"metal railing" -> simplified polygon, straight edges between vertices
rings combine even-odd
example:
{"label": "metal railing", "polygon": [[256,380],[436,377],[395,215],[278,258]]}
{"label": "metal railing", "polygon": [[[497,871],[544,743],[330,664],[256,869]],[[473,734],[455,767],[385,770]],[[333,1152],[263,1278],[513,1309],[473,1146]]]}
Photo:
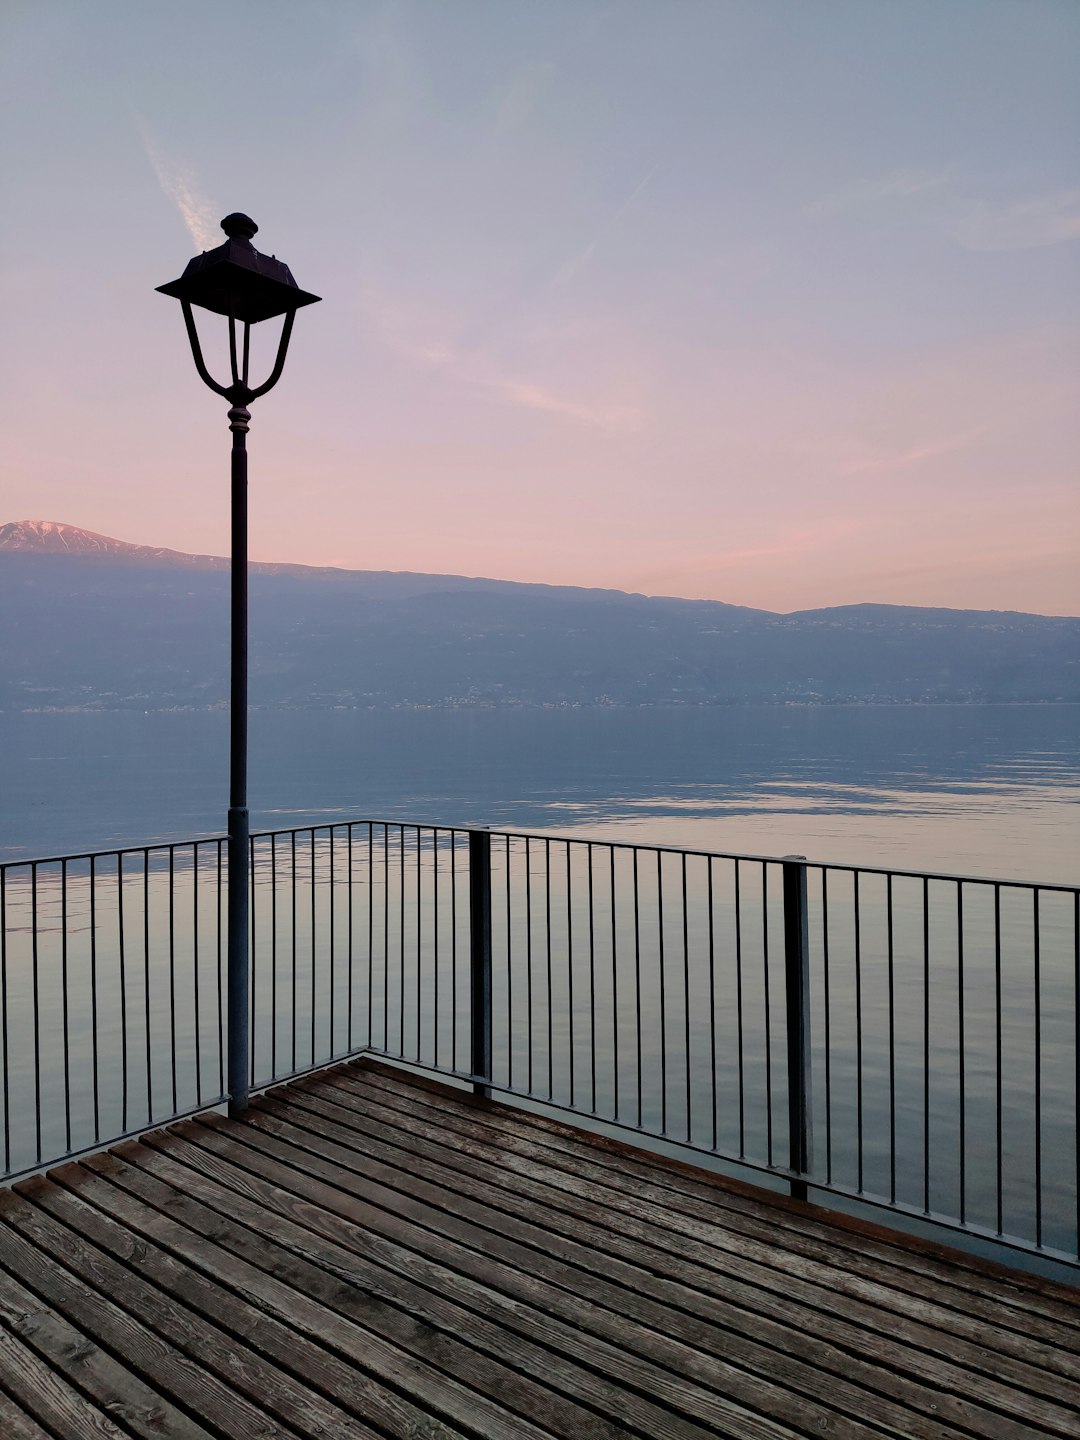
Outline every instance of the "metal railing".
{"label": "metal railing", "polygon": [[[253,1090],[360,1052],[385,1057],[469,1082],[479,1091],[517,1098],[779,1177],[800,1197],[828,1192],[1061,1260],[1077,1259],[1080,942],[1080,889],[565,837],[377,821],[353,821],[253,835],[251,842],[249,1063]],[[5,1168],[15,1171],[222,1099],[222,840],[80,858],[78,904],[73,895],[75,857],[3,867],[3,1078],[36,1097],[37,1131],[10,1132],[5,1099]],[[77,1075],[93,1075],[94,1113],[72,1104]],[[75,911],[91,928],[75,947]]]}
{"label": "metal railing", "polygon": [[223,840],[209,839],[0,864],[0,1106],[3,1128],[3,1175],[12,1179],[54,1161],[221,1102],[224,1090],[223,933]]}

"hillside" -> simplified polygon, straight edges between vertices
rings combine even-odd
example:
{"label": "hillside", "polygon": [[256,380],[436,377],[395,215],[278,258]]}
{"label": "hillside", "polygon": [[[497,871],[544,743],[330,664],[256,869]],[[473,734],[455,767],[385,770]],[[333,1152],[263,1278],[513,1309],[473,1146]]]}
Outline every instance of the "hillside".
{"label": "hillside", "polygon": [[[450,576],[258,564],[251,568],[252,705],[287,708],[500,705],[516,706],[777,703],[939,703],[1080,700],[1080,619],[860,604],[784,615],[713,602]],[[218,708],[227,702],[228,566],[221,558],[134,545],[51,521],[0,526],[0,708],[5,710]]]}

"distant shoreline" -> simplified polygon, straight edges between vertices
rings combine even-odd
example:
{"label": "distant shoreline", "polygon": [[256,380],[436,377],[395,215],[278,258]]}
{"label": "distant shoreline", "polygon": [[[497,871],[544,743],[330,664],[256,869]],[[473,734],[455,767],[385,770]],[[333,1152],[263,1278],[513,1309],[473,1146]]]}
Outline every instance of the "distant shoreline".
{"label": "distant shoreline", "polygon": [[[248,706],[251,714],[338,714],[449,713],[475,712],[494,713],[611,712],[712,710],[789,709],[926,709],[1080,707],[1080,700],[1058,699],[1014,700],[976,697],[962,700],[855,699],[833,700],[793,700],[773,699],[718,701],[658,701],[635,704],[613,703],[556,702],[544,703],[464,702],[455,704],[397,703],[381,705],[337,705],[305,706],[282,704]],[[101,716],[106,715],[208,715],[229,713],[227,703],[203,706],[173,706],[142,708],[136,706],[32,707],[0,710],[0,718],[65,715]]]}

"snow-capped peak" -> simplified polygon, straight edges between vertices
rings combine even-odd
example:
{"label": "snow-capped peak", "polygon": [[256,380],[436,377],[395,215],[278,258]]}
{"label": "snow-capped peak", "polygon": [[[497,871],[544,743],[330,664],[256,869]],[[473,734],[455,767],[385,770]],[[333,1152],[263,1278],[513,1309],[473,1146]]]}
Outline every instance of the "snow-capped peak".
{"label": "snow-capped peak", "polygon": [[40,552],[44,551],[77,554],[98,554],[119,553],[140,548],[82,528],[48,520],[25,520],[8,523],[0,527],[0,549]]}

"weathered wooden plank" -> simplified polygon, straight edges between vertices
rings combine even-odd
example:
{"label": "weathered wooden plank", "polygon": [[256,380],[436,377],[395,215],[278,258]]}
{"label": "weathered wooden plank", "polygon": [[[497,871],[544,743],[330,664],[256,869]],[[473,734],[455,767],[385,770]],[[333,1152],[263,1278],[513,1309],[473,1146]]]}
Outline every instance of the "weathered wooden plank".
{"label": "weathered wooden plank", "polygon": [[547,1172],[550,1183],[576,1191],[579,1180],[588,1180],[638,1199],[655,1201],[660,1223],[678,1231],[682,1216],[722,1225],[734,1235],[743,1234],[766,1245],[782,1267],[788,1251],[814,1262],[855,1273],[863,1280],[908,1293],[1076,1353],[1080,1351],[1080,1309],[1054,1301],[1032,1307],[1032,1300],[1043,1298],[1011,1274],[1007,1279],[944,1264],[931,1258],[913,1267],[909,1251],[859,1236],[835,1225],[823,1238],[819,1222],[780,1224],[790,1217],[776,1205],[768,1215],[729,1202],[724,1186],[705,1179],[640,1167],[614,1167],[581,1130],[558,1146],[539,1142],[533,1125],[516,1123],[519,1114],[503,1107],[467,1108],[449,1098],[435,1105],[431,1092],[412,1083],[395,1083],[361,1065],[310,1077],[287,1088],[289,1094],[311,1091],[328,1097],[335,1090],[362,1112],[380,1104],[407,1118],[414,1134],[417,1122],[439,1126],[499,1153],[513,1169],[509,1156],[526,1156]]}
{"label": "weathered wooden plank", "polygon": [[[112,1186],[74,1164],[54,1173],[29,1196],[34,1204],[127,1265],[135,1266],[165,1292],[177,1298],[263,1354],[281,1376],[295,1376],[295,1383],[312,1407],[314,1417],[324,1428],[318,1434],[379,1440],[379,1434],[361,1417],[369,1408],[365,1394],[375,1383],[329,1351],[192,1268],[174,1259],[166,1250],[131,1230],[93,1202],[109,1206],[116,1193]],[[418,1432],[425,1423],[431,1433],[427,1440],[462,1440],[459,1432],[415,1412],[405,1420]]]}
{"label": "weathered wooden plank", "polygon": [[[698,1352],[701,1348],[752,1371],[763,1408],[774,1382],[825,1405],[829,1412],[848,1412],[843,1424],[852,1437],[862,1432],[861,1420],[887,1426],[893,1436],[941,1436],[944,1421],[959,1415],[969,1424],[979,1420],[972,1407],[949,1396],[943,1405],[939,1393],[915,1395],[915,1387],[902,1378],[869,1366],[852,1355],[833,1350],[829,1356],[832,1373],[822,1373],[798,1354],[800,1338],[769,1321],[757,1327],[756,1317],[741,1311],[730,1331],[709,1333],[699,1324],[690,1326],[696,1347],[692,1352],[670,1344],[680,1330],[680,1317],[666,1313],[664,1328],[670,1338],[666,1344],[657,1333],[639,1329],[631,1338],[626,1320],[620,1320],[615,1333],[620,1344],[636,1343],[639,1352],[716,1384],[720,1377],[710,1373],[709,1362]],[[564,1308],[578,1326],[594,1326],[600,1334],[611,1329],[610,1315],[593,1307],[579,1297],[570,1297]],[[559,1310],[559,1298],[568,1298],[528,1277],[529,1294]],[[896,1395],[916,1400],[929,1413],[919,1416],[891,1398]],[[281,1171],[277,1187],[278,1197],[285,1186],[300,1192],[306,1188]],[[1003,1416],[985,1415],[987,1433],[1002,1434]],[[766,1328],[775,1347],[770,1349],[750,1337],[755,1329]],[[568,1331],[569,1344],[583,1350],[586,1336],[580,1328]],[[808,1346],[818,1360],[829,1349],[812,1340]],[[649,1375],[636,1358],[627,1357],[642,1381]],[[501,1322],[513,1325],[520,1319],[512,1310]],[[364,1233],[365,1248],[371,1245],[370,1222]],[[333,1221],[321,1226],[326,1233],[334,1234]],[[520,1291],[524,1278],[518,1275],[515,1283]],[[871,1381],[869,1392],[857,1383]],[[186,1149],[182,1158],[191,1162]],[[342,1243],[350,1243],[347,1231]]]}
{"label": "weathered wooden plank", "polygon": [[[194,1414],[210,1433],[227,1435],[228,1440],[296,1440],[296,1433],[247,1401],[203,1367],[192,1364],[184,1353],[121,1307],[93,1289],[70,1268],[61,1269],[57,1263],[42,1263],[42,1253],[6,1223],[0,1225],[0,1264],[39,1294],[56,1315],[62,1315],[100,1345],[124,1356],[127,1374],[141,1376],[143,1381],[183,1409]],[[190,1324],[184,1339],[192,1344]]]}
{"label": "weathered wooden plank", "polygon": [[688,1193],[771,1224],[778,1246],[800,1246],[803,1235],[813,1237],[930,1278],[946,1285],[984,1294],[988,1281],[1003,1303],[1049,1316],[1065,1324],[1080,1326],[1080,1290],[1043,1277],[1023,1273],[933,1242],[904,1235],[835,1211],[824,1217],[819,1208],[770,1194],[730,1177],[707,1173],[687,1164],[610,1137],[582,1130],[557,1119],[503,1103],[482,1101],[433,1077],[412,1075],[369,1059],[324,1071],[325,1075],[373,1082],[399,1095],[408,1093],[438,1108],[465,1109],[485,1125],[523,1127],[540,1151],[576,1154],[585,1140],[596,1163],[611,1171],[611,1182],[637,1184],[644,1178],[672,1191],[668,1204],[678,1205]]}
{"label": "weathered wooden plank", "polygon": [[[8,1331],[0,1330],[0,1383],[7,1385],[22,1401],[22,1405],[0,1388],[0,1434],[7,1440],[55,1440],[56,1436],[79,1436],[89,1440],[103,1440],[107,1437],[118,1437],[120,1433],[105,1416],[70,1387],[32,1351],[27,1349]],[[34,1416],[36,1412],[51,1427],[47,1432]]]}
{"label": "weathered wooden plank", "polygon": [[[300,1217],[346,1246],[360,1243],[365,1254],[376,1254],[381,1263],[396,1267],[456,1296],[470,1283],[464,1271],[495,1279],[513,1299],[508,1310],[504,1299],[485,1287],[471,1288],[504,1325],[535,1326],[537,1318],[517,1306],[522,1298],[571,1322],[565,1338],[570,1354],[585,1352],[591,1330],[610,1337],[614,1344],[639,1352],[625,1360],[615,1351],[620,1366],[643,1381],[651,1374],[648,1359],[658,1359],[670,1372],[687,1374],[706,1384],[717,1383],[717,1371],[703,1349],[732,1362],[755,1358],[758,1394],[763,1379],[791,1385],[842,1408],[846,1400],[859,1417],[880,1418],[880,1410],[896,1434],[924,1433],[919,1420],[837,1378],[861,1367],[850,1355],[835,1355],[835,1375],[823,1377],[788,1354],[791,1336],[776,1325],[771,1330],[779,1351],[742,1339],[752,1316],[739,1315],[732,1331],[711,1333],[700,1325],[693,1326],[694,1349],[674,1343],[666,1335],[637,1326],[620,1313],[598,1308],[580,1296],[578,1276],[565,1280],[569,1291],[441,1239],[438,1258],[459,1267],[457,1274],[430,1265],[407,1246],[429,1244],[426,1233],[389,1211],[375,1210],[358,1201],[364,1231],[324,1211],[313,1218],[307,1207],[301,1207]],[[258,1173],[237,1168],[238,1150],[225,1135],[210,1135],[205,1139],[217,1161],[196,1161],[192,1147],[176,1140],[169,1152],[242,1193],[270,1205],[281,1205],[288,1190],[305,1189],[304,1177],[268,1162],[259,1165]],[[659,1311],[661,1332],[670,1329],[675,1316]],[[403,1246],[382,1243],[381,1235],[403,1239]],[[940,1434],[940,1414],[936,1413],[929,1434]],[[230,1207],[227,1196],[215,1202],[221,1209]],[[890,1387],[891,1377],[884,1377],[884,1388]]]}
{"label": "weathered wooden plank", "polygon": [[[879,1332],[887,1323],[893,1347],[902,1340],[931,1356],[936,1368],[956,1361],[982,1373],[981,1394],[987,1398],[1001,1380],[1006,1381],[994,1403],[1026,1420],[1047,1396],[1071,1406],[1076,1391],[1067,1381],[1016,1359],[988,1351],[980,1345],[901,1315],[890,1317],[859,1299],[844,1297],[843,1318],[856,1323],[862,1335]],[[350,1157],[347,1149],[333,1140],[320,1138],[314,1145],[304,1132],[288,1133],[288,1122],[270,1117],[265,1110],[252,1110],[235,1138],[254,1145],[254,1135],[265,1133],[262,1147],[293,1165],[333,1182],[342,1169],[351,1169],[365,1178],[377,1176],[391,1187],[402,1172],[374,1158],[375,1142],[366,1145],[362,1162]],[[466,1219],[506,1232],[508,1225],[532,1226],[538,1248],[572,1244],[551,1230],[539,1231],[534,1216],[527,1223],[502,1211],[484,1213],[489,1207],[481,1200],[460,1198],[454,1189],[436,1187],[419,1178],[417,1166],[409,1179],[409,1195]],[[787,1285],[772,1268],[731,1255],[724,1284],[738,1276],[785,1299],[797,1320],[797,1303],[814,1305],[820,1316],[833,1316],[838,1309],[835,1293],[802,1277],[793,1277]],[[613,1255],[625,1255],[633,1261],[633,1242],[581,1222],[575,1229],[579,1239],[587,1238],[586,1255],[604,1254],[608,1265]],[[665,1252],[663,1269],[673,1274],[679,1266],[690,1271],[691,1283],[702,1283],[699,1271]],[[1058,1405],[1050,1405],[1040,1417],[1049,1425],[1069,1423]],[[915,1349],[905,1353],[904,1367],[915,1365]],[[303,1155],[288,1154],[288,1146],[298,1147]],[[285,1153],[275,1149],[275,1141],[286,1146]]]}
{"label": "weathered wooden plank", "polygon": [[[260,1240],[252,1232],[239,1236],[228,1220],[166,1185],[142,1167],[156,1157],[147,1147],[123,1146],[108,1155],[87,1157],[81,1164],[158,1209],[157,1216],[124,1212],[129,1224],[146,1231],[177,1255],[300,1329],[401,1390],[427,1411],[487,1440],[550,1440],[552,1431],[494,1402],[448,1373],[421,1363],[370,1328],[361,1325],[304,1291],[309,1269],[300,1256],[291,1255],[271,1271],[247,1257],[251,1252],[260,1257]],[[142,1165],[131,1164],[128,1158],[137,1156]]]}
{"label": "weathered wooden plank", "polygon": [[[177,1259],[151,1236],[186,1237],[186,1231],[154,1208],[83,1165],[71,1164],[50,1173],[51,1186],[41,1198],[51,1206],[67,1201],[78,1207],[80,1224],[100,1225],[117,1235],[116,1243],[122,1254],[132,1249],[140,1264],[160,1283],[172,1285],[189,1303],[203,1305],[211,1316],[223,1318],[284,1368],[289,1368],[351,1410],[354,1415],[378,1425],[380,1435],[388,1434],[406,1440],[462,1440],[462,1433],[375,1381],[369,1374],[322,1344],[322,1332],[297,1329],[243,1299],[251,1280],[230,1254],[196,1238],[177,1248],[179,1254],[194,1246],[207,1262],[207,1273]],[[365,1422],[359,1433],[375,1435]]]}
{"label": "weathered wooden plank", "polygon": [[[724,1310],[724,1301],[673,1285],[658,1273],[631,1267],[611,1257],[586,1252],[595,1272],[569,1271],[546,1253],[556,1247],[556,1237],[548,1234],[546,1248],[524,1251],[499,1233],[479,1230],[427,1209],[408,1194],[379,1187],[358,1175],[345,1197],[333,1189],[321,1194],[323,1206],[362,1226],[366,1237],[377,1231],[408,1236],[401,1226],[415,1223],[440,1229],[440,1256],[464,1271],[480,1265],[483,1279],[502,1284],[512,1295],[525,1283],[534,1302],[558,1310],[557,1296],[568,1293],[579,1323],[603,1330],[613,1313],[622,1323],[615,1335],[621,1344],[655,1355],[658,1335],[683,1335],[692,1345],[733,1358],[739,1353],[735,1329],[721,1344],[680,1306],[673,1310],[660,1303],[657,1296],[690,1299],[709,1320]],[[1007,1432],[1035,1436],[1041,1431],[941,1392],[940,1367],[917,1355],[914,1361],[931,1371],[931,1389],[910,1384],[906,1397],[940,1423],[946,1414],[954,1414],[970,1430],[997,1437]],[[898,1364],[896,1345],[876,1332],[869,1336],[830,1317],[819,1316],[819,1327],[832,1338],[838,1333],[852,1341],[847,1365],[857,1368],[866,1350],[882,1361],[882,1388],[888,1389],[888,1372]],[[283,1181],[270,1156],[259,1162],[249,1157],[244,1163],[257,1169],[271,1190],[261,1191],[242,1178],[233,1185],[272,1202]],[[205,1139],[197,1134],[198,1142],[227,1158],[239,1158],[233,1137],[210,1125]],[[154,1147],[170,1145],[185,1163],[196,1163],[179,1137],[153,1137]],[[665,1364],[686,1366],[685,1352],[669,1349],[664,1352]],[[780,1338],[780,1354],[790,1353],[794,1338],[789,1332]],[[776,1303],[776,1317],[782,1326],[789,1319],[782,1301]],[[502,1215],[499,1228],[520,1228],[522,1222]],[[958,1394],[970,1393],[972,1377],[957,1369],[956,1375],[967,1381]],[[321,1162],[316,1155],[300,1163],[307,1169],[318,1168]],[[876,1410],[877,1400],[864,1400],[864,1413]],[[763,1374],[777,1370],[775,1351]],[[643,1340],[632,1324],[650,1326]],[[326,1215],[317,1215],[313,1223],[327,1225]],[[624,1289],[612,1279],[632,1282]],[[331,1173],[341,1182],[341,1171],[333,1169]],[[382,1196],[382,1206],[369,1202]],[[587,1311],[587,1301],[599,1302]]]}
{"label": "weathered wooden plank", "polygon": [[[220,1212],[262,1224],[263,1247],[270,1237],[307,1261],[316,1261],[332,1275],[360,1282],[368,1295],[374,1286],[400,1303],[409,1303],[402,1280],[413,1275],[433,1289],[416,1291],[411,1303],[418,1310],[449,1325],[454,1319],[473,1345],[483,1344],[545,1376],[545,1383],[581,1383],[581,1378],[550,1351],[524,1345],[512,1332],[530,1332],[553,1346],[561,1343],[567,1355],[581,1354],[601,1372],[588,1384],[587,1392],[638,1434],[695,1435],[701,1440],[712,1434],[774,1435],[778,1428],[642,1358],[628,1359],[618,1347],[605,1346],[576,1326],[559,1326],[543,1316],[530,1316],[523,1302],[524,1276],[513,1275],[511,1301],[460,1274],[442,1273],[419,1252],[378,1244],[373,1229],[359,1230],[344,1219],[324,1214],[304,1176],[271,1166],[271,1179],[265,1183],[234,1169],[236,1188],[228,1192],[207,1177],[203,1182],[187,1168],[194,1148],[173,1137],[158,1137],[162,1147],[154,1170]],[[565,1423],[549,1396],[538,1415],[551,1430]],[[446,1307],[436,1296],[439,1289],[449,1296],[473,1301],[472,1313]],[[636,1389],[647,1387],[680,1414],[664,1412]],[[588,1421],[591,1429],[567,1430],[567,1434],[607,1433],[608,1424],[598,1418]],[[309,1293],[325,1288],[326,1279],[308,1274],[304,1284]],[[372,1275],[367,1260],[377,1260],[398,1275]],[[704,1366],[708,1380],[715,1381],[722,1367],[715,1361]],[[617,1389],[603,1375],[605,1369],[628,1381]],[[167,1158],[182,1161],[185,1168],[178,1174],[162,1164]],[[474,1353],[471,1361],[474,1383],[484,1356]],[[788,1411],[806,1411],[795,1396],[787,1402]],[[431,1235],[419,1230],[419,1245],[431,1246]],[[708,1422],[708,1429],[685,1418],[687,1412]],[[500,1324],[484,1323],[485,1308]],[[723,1428],[733,1414],[738,1430]],[[568,1418],[579,1427],[585,1423],[580,1414]],[[337,1290],[338,1304],[346,1304],[349,1297]],[[249,1244],[242,1235],[229,1243]],[[764,1404],[758,1384],[754,1398]]]}
{"label": "weathered wooden plank", "polygon": [[8,1395],[0,1390],[0,1434],[7,1440],[50,1440],[49,1436],[33,1418],[17,1406]]}
{"label": "weathered wooden plank", "polygon": [[[563,1345],[568,1353],[643,1385],[647,1383],[675,1405],[694,1392],[671,1383],[680,1371],[710,1386],[720,1375],[710,1357],[643,1328],[635,1342],[640,1355],[624,1355],[628,1323],[623,1316],[597,1308],[571,1290],[559,1289],[440,1239],[433,1247],[428,1231],[397,1219],[395,1215],[363,1206],[364,1228],[298,1198],[297,1188],[304,1189],[304,1177],[270,1163],[258,1167],[275,1177],[269,1180],[236,1164],[236,1148],[226,1136],[210,1133],[205,1140],[210,1149],[200,1160],[195,1147],[172,1135],[160,1139],[163,1152],[221,1184],[198,1193],[228,1215],[245,1202],[278,1208],[283,1217],[296,1217],[311,1230],[297,1238],[312,1257],[320,1253],[312,1238],[312,1230],[431,1287],[488,1312],[501,1324],[535,1336],[548,1345]],[[468,1277],[468,1268],[484,1277],[493,1267],[503,1278],[505,1296]],[[555,1315],[567,1316],[567,1325],[556,1329],[543,1312],[538,1315],[523,1305],[523,1300],[545,1306]],[[408,1247],[408,1241],[438,1252],[439,1265]],[[597,1346],[590,1329],[612,1336],[612,1346]],[[192,1186],[191,1176],[169,1172],[172,1184]],[[386,1240],[385,1235],[405,1237],[406,1245]],[[658,1357],[666,1369],[656,1370],[650,1359]],[[462,1264],[462,1270],[447,1269],[450,1263]],[[712,1417],[707,1399],[703,1416]],[[474,1317],[467,1323],[476,1337]],[[757,1380],[756,1396],[763,1395]]]}
{"label": "weathered wooden plank", "polygon": [[[62,1388],[38,1383],[32,1391],[13,1390],[21,1401],[27,1394],[42,1405],[53,1404],[73,1427],[58,1432],[66,1437],[137,1435],[147,1440],[212,1440],[221,1433],[207,1430],[138,1378],[11,1275],[0,1270],[0,1323],[26,1344],[67,1383]],[[97,1423],[98,1407],[124,1427],[123,1432],[110,1422],[105,1429]],[[89,1397],[93,1405],[80,1408],[71,1393],[73,1389]],[[35,1405],[35,1413],[41,1416],[44,1412]],[[83,1423],[85,1430],[74,1428]]]}
{"label": "weathered wooden plank", "polygon": [[4,1391],[0,1389],[0,1434],[7,1440],[49,1440],[47,1433],[33,1418],[18,1406]]}
{"label": "weathered wooden plank", "polygon": [[325,1078],[385,1087],[389,1094],[406,1095],[426,1105],[476,1117],[478,1123],[498,1127],[506,1123],[527,1134],[542,1155],[561,1155],[563,1165],[587,1144],[591,1160],[611,1172],[610,1183],[636,1186],[643,1178],[671,1191],[669,1203],[678,1206],[689,1193],[738,1213],[755,1216],[772,1225],[779,1246],[799,1247],[805,1234],[860,1255],[866,1252],[886,1263],[949,1286],[985,1294],[988,1283],[1006,1304],[1057,1319],[1060,1323],[1080,1327],[1080,1287],[1007,1266],[923,1237],[915,1237],[862,1218],[793,1200],[785,1195],[648,1150],[632,1142],[585,1129],[556,1118],[517,1107],[509,1100],[484,1100],[432,1076],[412,1074],[369,1058],[319,1072]]}
{"label": "weathered wooden plank", "polygon": [[[69,1228],[35,1206],[31,1199],[56,1189],[50,1182],[39,1180],[20,1187],[20,1195],[0,1195],[0,1220],[18,1230],[46,1259],[66,1268],[105,1297],[113,1297],[134,1317],[186,1353],[207,1374],[198,1378],[201,1394],[205,1392],[215,1424],[227,1423],[239,1437],[248,1422],[242,1414],[235,1424],[230,1416],[231,1397],[225,1406],[215,1405],[215,1374],[224,1384],[219,1394],[230,1398],[234,1389],[254,1403],[272,1412],[295,1432],[319,1440],[328,1433],[368,1440],[375,1434],[369,1427],[357,1425],[351,1416],[252,1351],[237,1335],[208,1323],[185,1306],[180,1305],[141,1277],[146,1273],[146,1246],[131,1256],[143,1274],[120,1263],[88,1242],[78,1222],[89,1228],[89,1216],[74,1214],[75,1228]],[[258,1407],[253,1412],[257,1435],[272,1435]]]}
{"label": "weathered wooden plank", "polygon": [[208,1116],[0,1193],[0,1435],[6,1440],[360,1440],[786,1440],[812,1434],[855,1440],[1042,1440],[1080,1436],[1080,1304],[1067,1288],[906,1241],[743,1186],[504,1105],[479,1103],[436,1082],[365,1061],[301,1079],[266,1096],[240,1124]]}
{"label": "weathered wooden plank", "polygon": [[[339,1310],[351,1314],[352,1306],[339,1285],[342,1277],[362,1290],[364,1319],[371,1320],[371,1297],[375,1295],[411,1316],[415,1328],[439,1327],[445,1332],[438,1344],[440,1363],[450,1363],[456,1373],[467,1373],[474,1385],[489,1377],[491,1392],[507,1398],[516,1391],[523,1410],[542,1418],[548,1427],[565,1426],[567,1434],[625,1435],[627,1425],[648,1436],[662,1428],[673,1437],[704,1440],[709,1432],[659,1408],[647,1398],[614,1385],[604,1377],[545,1348],[516,1339],[513,1325],[524,1309],[481,1287],[474,1287],[472,1311],[447,1301],[416,1283],[413,1277],[432,1270],[421,1255],[406,1252],[396,1274],[373,1262],[371,1237],[359,1235],[354,1252],[320,1242],[316,1233],[281,1218],[264,1206],[246,1206],[233,1195],[225,1203],[235,1218],[258,1232],[264,1255],[273,1253],[271,1238],[307,1261],[318,1261],[334,1278],[308,1276],[304,1289],[311,1295],[314,1284],[325,1290]],[[564,1350],[574,1358],[582,1349],[593,1366],[603,1364],[599,1346],[565,1326]],[[392,1315],[387,1320],[399,1342],[415,1347],[415,1336]],[[627,1362],[621,1352],[611,1351],[608,1357],[623,1368],[627,1379],[640,1378],[640,1367]],[[549,1389],[585,1400],[598,1412],[591,1416],[576,1404],[564,1405]],[[673,1404],[685,1389],[661,1373],[657,1378]],[[531,1327],[538,1340],[554,1343],[559,1339],[550,1324]],[[204,1191],[189,1177],[188,1193],[203,1198]],[[467,1282],[459,1280],[449,1291],[459,1298]],[[488,1356],[496,1357],[511,1369],[489,1366]],[[468,1350],[454,1337],[467,1335]],[[527,1377],[543,1374],[543,1386]],[[619,1425],[602,1417],[618,1414]],[[492,1312],[505,1328],[486,1317]],[[703,1398],[711,1414],[711,1395]]]}
{"label": "weathered wooden plank", "polygon": [[1080,1327],[1080,1287],[1005,1265],[925,1237],[916,1237],[875,1222],[791,1199],[787,1195],[647,1149],[633,1141],[586,1129],[558,1118],[517,1107],[511,1098],[486,1100],[432,1075],[415,1074],[368,1057],[319,1072],[321,1076],[381,1084],[397,1094],[407,1093],[426,1104],[465,1111],[483,1124],[523,1126],[541,1152],[574,1152],[585,1142],[596,1163],[612,1171],[614,1184],[646,1178],[671,1189],[674,1204],[687,1192],[734,1210],[768,1220],[777,1232],[777,1244],[798,1244],[804,1232],[858,1253],[869,1252],[886,1262],[982,1294],[988,1282],[1002,1293],[1004,1301]]}
{"label": "weathered wooden plank", "polygon": [[[1039,1316],[1031,1316],[1024,1334],[1000,1325],[1000,1307],[985,1296],[970,1296],[964,1308],[941,1304],[938,1295],[916,1294],[894,1285],[868,1260],[874,1275],[859,1274],[837,1261],[836,1254],[811,1256],[780,1250],[745,1229],[728,1230],[725,1212],[715,1207],[703,1214],[676,1212],[662,1202],[667,1198],[646,1186],[639,1195],[596,1182],[568,1151],[569,1168],[561,1169],[536,1158],[527,1138],[501,1133],[498,1143],[477,1139],[466,1123],[449,1113],[433,1123],[410,1109],[387,1110],[371,1097],[353,1094],[352,1113],[324,1109],[329,1103],[348,1107],[348,1085],[310,1084],[288,1088],[266,1099],[271,1103],[309,1108],[338,1124],[370,1135],[380,1116],[385,1122],[377,1137],[510,1193],[524,1195],[584,1220],[595,1217],[601,1224],[724,1271],[727,1251],[778,1270],[786,1283],[792,1275],[803,1276],[842,1295],[850,1295],[880,1306],[887,1315],[904,1314],[1027,1362],[1035,1360],[1080,1385],[1080,1332]],[[400,1117],[396,1131],[391,1122],[394,1115]]]}
{"label": "weathered wooden plank", "polygon": [[[633,1242],[609,1232],[601,1239],[593,1226],[577,1225],[573,1239],[543,1226],[532,1215],[493,1210],[483,1197],[464,1198],[442,1180],[434,1184],[413,1171],[403,1189],[399,1170],[374,1157],[370,1147],[359,1166],[343,1147],[326,1138],[314,1143],[302,1133],[287,1133],[289,1123],[254,1109],[236,1138],[332,1185],[340,1185],[344,1170],[353,1169],[358,1188],[383,1187],[382,1205],[408,1212],[409,1205],[420,1205],[419,1222],[494,1254],[497,1244],[525,1245],[533,1254],[571,1263],[627,1287],[621,1303],[637,1303],[645,1293],[707,1317],[711,1312],[711,1296],[696,1265],[665,1255],[664,1263],[641,1266]],[[1052,1428],[1066,1424],[1060,1405],[1044,1403],[1045,1394],[1071,1405],[1071,1387],[1059,1379],[903,1317],[888,1321],[888,1364],[905,1368],[944,1389],[966,1391],[971,1385],[971,1376],[957,1384],[951,1377],[956,1361],[982,1372],[981,1397],[1026,1421],[1036,1409],[1041,1422]],[[773,1273],[733,1257],[724,1285],[727,1293],[742,1285],[741,1299],[749,1308],[766,1309],[766,1295],[776,1304],[776,1317],[793,1329],[822,1333],[825,1325],[847,1325],[855,1354],[863,1354],[871,1336],[881,1333],[881,1312],[856,1300],[848,1300],[840,1317],[830,1292],[798,1279],[785,1289]],[[527,1270],[529,1262],[518,1249],[510,1261]],[[325,1204],[332,1208],[339,1203],[330,1191]]]}

